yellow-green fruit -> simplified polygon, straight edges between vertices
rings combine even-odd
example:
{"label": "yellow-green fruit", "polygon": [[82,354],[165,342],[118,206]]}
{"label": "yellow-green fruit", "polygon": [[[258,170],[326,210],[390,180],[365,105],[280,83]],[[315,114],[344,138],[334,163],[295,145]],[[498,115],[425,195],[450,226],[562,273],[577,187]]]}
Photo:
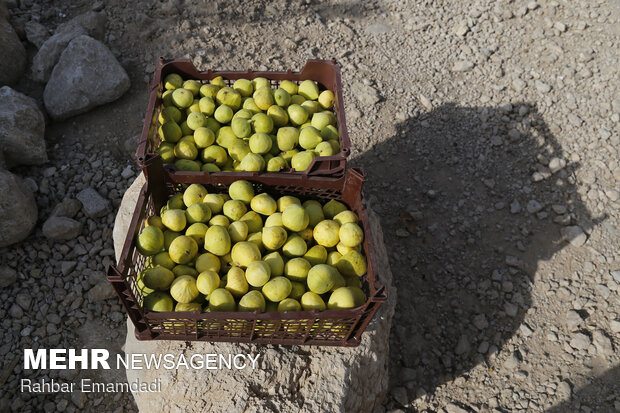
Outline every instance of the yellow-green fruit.
{"label": "yellow-green fruit", "polygon": [[302,106],[298,104],[291,104],[287,109],[287,113],[289,117],[290,122],[294,125],[298,126],[304,124],[308,120],[309,114],[307,110]]}
{"label": "yellow-green fruit", "polygon": [[194,160],[184,159],[179,159],[174,162],[174,165],[177,170],[182,171],[200,171],[200,163]]}
{"label": "yellow-green fruit", "polygon": [[299,129],[294,127],[286,126],[278,129],[277,134],[277,138],[278,148],[283,151],[292,150],[298,144],[299,140]]}
{"label": "yellow-green fruit", "polygon": [[173,90],[167,90],[161,95],[163,107],[167,107],[173,105],[172,96],[172,94]]}
{"label": "yellow-green fruit", "polygon": [[232,242],[235,243],[246,240],[248,233],[248,227],[246,223],[242,221],[233,221],[228,227],[228,231]]}
{"label": "yellow-green fruit", "polygon": [[254,87],[254,91],[264,87],[269,88],[271,87],[270,81],[267,79],[263,77],[257,77],[252,80],[252,83]]}
{"label": "yellow-green fruit", "polygon": [[165,228],[162,221],[161,222],[161,217],[155,215],[148,217],[145,221],[145,225],[146,227],[150,226],[154,226],[157,227],[163,231]]}
{"label": "yellow-green fruit", "polygon": [[216,143],[220,146],[227,149],[231,148],[234,144],[240,141],[236,136],[233,131],[231,126],[222,126],[216,134]]}
{"label": "yellow-green fruit", "polygon": [[291,161],[293,156],[295,156],[300,151],[297,149],[292,149],[294,150],[290,150],[281,152],[280,156],[287,162],[287,166]]}
{"label": "yellow-green fruit", "polygon": [[144,298],[143,305],[144,308],[150,311],[169,312],[173,310],[173,300],[167,292],[156,291],[149,294]]}
{"label": "yellow-green fruit", "polygon": [[302,307],[304,311],[313,310],[319,310],[321,311],[326,309],[325,303],[319,294],[309,291],[304,293],[300,301]]}
{"label": "yellow-green fruit", "polygon": [[264,113],[258,113],[253,115],[251,121],[252,119],[253,127],[254,131],[258,133],[270,133],[273,129],[274,124],[272,118]]}
{"label": "yellow-green fruit", "polygon": [[326,264],[319,264],[312,267],[309,271],[307,277],[307,285],[310,290],[318,294],[324,294],[332,289],[338,280],[339,275],[334,268]]}
{"label": "yellow-green fruit", "polygon": [[285,265],[284,268],[284,273],[286,277],[293,281],[305,283],[309,272],[312,267],[310,263],[304,258],[300,258],[299,257],[290,259]]}
{"label": "yellow-green fruit", "polygon": [[282,157],[278,156],[276,156],[268,161],[267,163],[266,170],[269,172],[278,172],[280,171],[288,168],[288,166],[286,162]]}
{"label": "yellow-green fruit", "polygon": [[270,227],[277,226],[281,227],[283,226],[282,221],[282,213],[280,212],[275,212],[267,217],[264,224],[264,227]]}
{"label": "yellow-green fruit", "polygon": [[350,287],[340,287],[332,292],[328,301],[327,305],[328,309],[333,309],[337,310],[342,309],[348,309],[357,307],[356,299],[356,295]]}
{"label": "yellow-green fruit", "polygon": [[257,232],[253,233],[249,233],[246,239],[246,241],[254,243],[259,249],[262,253],[265,249],[264,246],[262,242],[262,233],[260,232]]}
{"label": "yellow-green fruit", "polygon": [[193,135],[195,143],[197,148],[201,148],[202,149],[212,145],[215,141],[215,136],[214,132],[210,129],[206,127],[200,127],[195,130]]}
{"label": "yellow-green fruit", "polygon": [[185,235],[191,237],[195,240],[197,245],[204,245],[204,237],[208,229],[207,225],[201,222],[196,223],[192,224],[186,229]]}
{"label": "yellow-green fruit", "polygon": [[242,99],[240,94],[237,91],[230,87],[226,86],[221,88],[216,95],[216,102],[220,105],[226,105],[235,110],[239,109],[241,107],[241,103]]}
{"label": "yellow-green fruit", "polygon": [[245,97],[251,96],[253,92],[254,88],[254,87],[251,81],[247,79],[237,79],[233,84],[232,88],[242,96]]}
{"label": "yellow-green fruit", "polygon": [[209,205],[203,202],[196,202],[191,205],[185,210],[186,218],[187,223],[191,224],[201,222],[207,222],[211,219],[212,213]]}
{"label": "yellow-green fruit", "polygon": [[218,273],[220,269],[220,262],[218,257],[211,253],[204,253],[200,255],[196,258],[195,266],[196,270],[200,273],[204,272],[208,270]]}
{"label": "yellow-green fruit", "polygon": [[234,245],[231,251],[231,255],[232,261],[234,265],[239,267],[246,268],[251,262],[257,261],[261,259],[261,254],[259,249],[254,243],[246,241],[238,243]]}
{"label": "yellow-green fruit", "polygon": [[198,274],[197,270],[194,268],[187,265],[184,265],[180,264],[175,266],[172,270],[176,277],[187,275],[191,276],[195,278]]}
{"label": "yellow-green fruit", "polygon": [[206,123],[206,118],[204,114],[200,112],[193,112],[188,115],[188,116],[186,121],[189,128],[193,130],[194,131],[199,128],[204,127]]}
{"label": "yellow-green fruit", "polygon": [[304,257],[310,264],[315,265],[322,264],[326,263],[328,254],[327,255],[327,251],[324,246],[319,245],[315,245],[308,250],[304,256]]}
{"label": "yellow-green fruit", "polygon": [[271,138],[268,134],[264,133],[255,133],[250,137],[249,142],[249,147],[252,153],[259,154],[265,154],[269,152],[271,148],[272,144]]}
{"label": "yellow-green fruit", "polygon": [[364,236],[363,232],[359,225],[355,223],[346,223],[340,227],[339,234],[340,242],[346,246],[353,248],[361,244],[363,240]]}
{"label": "yellow-green fruit", "polygon": [[285,243],[282,247],[282,251],[285,256],[290,257],[300,257],[304,255],[307,251],[307,244],[299,235],[295,234],[291,234]]}
{"label": "yellow-green fruit", "polygon": [[367,263],[366,259],[360,252],[353,250],[344,255],[340,258],[336,264],[336,267],[340,273],[346,276],[350,276],[355,275],[359,277],[363,276],[367,271]]}
{"label": "yellow-green fruit", "polygon": [[175,262],[179,264],[184,264],[188,263],[193,260],[196,256],[198,251],[198,246],[194,238],[187,236],[183,235],[175,238],[170,245],[169,252],[170,258]]}
{"label": "yellow-green fruit", "polygon": [[325,109],[330,109],[334,106],[335,98],[334,93],[330,90],[325,90],[320,93],[318,97],[318,101],[322,108]]}
{"label": "yellow-green fruit", "polygon": [[172,119],[163,123],[158,130],[159,136],[164,140],[168,142],[176,143],[183,135],[182,131],[179,125],[175,122]]}
{"label": "yellow-green fruit", "polygon": [[202,202],[204,198],[207,194],[207,190],[202,185],[198,184],[191,184],[186,189],[183,194],[183,201],[186,207],[188,207],[195,203]]}
{"label": "yellow-green fruit", "polygon": [[215,103],[212,98],[208,97],[202,97],[199,101],[199,108],[202,113],[209,116],[213,115],[214,112],[216,107]]}
{"label": "yellow-green fruit", "polygon": [[309,222],[309,217],[307,212],[301,205],[295,204],[291,204],[286,207],[282,212],[282,222],[284,227],[291,231],[295,232],[300,231],[304,229],[308,226]]}
{"label": "yellow-green fruit", "polygon": [[305,100],[306,102],[306,98],[298,94],[293,94],[295,95],[291,95],[291,104],[296,104],[301,105]]}
{"label": "yellow-green fruit", "polygon": [[209,206],[210,210],[211,210],[212,214],[219,214],[222,210],[223,205],[225,201],[221,196],[220,194],[207,194],[203,199],[203,203]]}
{"label": "yellow-green fruit", "polygon": [[321,221],[325,219],[323,211],[322,206],[318,201],[314,200],[307,200],[302,205],[304,209],[305,209],[309,217],[309,227],[313,228]]}
{"label": "yellow-green fruit", "polygon": [[311,165],[315,157],[314,151],[310,150],[305,150],[307,151],[302,151],[294,155],[291,160],[291,167],[299,172],[304,171]]}
{"label": "yellow-green fruit", "polygon": [[220,257],[226,255],[230,251],[231,247],[231,240],[228,232],[226,228],[218,225],[210,226],[205,235],[205,239],[204,248],[209,252]]}
{"label": "yellow-green fruit", "polygon": [[315,113],[312,117],[311,124],[319,134],[320,137],[320,131],[321,131],[331,123],[331,119],[332,119],[327,113],[323,112],[318,112],[320,113]]}
{"label": "yellow-green fruit", "polygon": [[195,99],[192,105],[190,105],[190,107],[186,109],[186,115],[188,116],[193,112],[201,113],[200,110],[199,100]]}
{"label": "yellow-green fruit", "polygon": [[329,252],[327,257],[326,264],[330,265],[335,267],[338,261],[342,256],[342,254],[337,251],[331,251],[333,252]]}
{"label": "yellow-green fruit", "polygon": [[278,207],[278,211],[283,212],[285,208],[289,206],[294,204],[302,206],[301,205],[301,201],[297,198],[293,196],[290,196],[286,195],[288,196],[283,196],[278,199],[277,202]]}
{"label": "yellow-green fruit", "polygon": [[203,85],[202,85],[199,92],[201,96],[206,97],[208,97],[212,99],[215,99],[215,97],[220,88],[220,87],[217,86],[212,84],[205,84]]}
{"label": "yellow-green fruit", "polygon": [[225,288],[230,291],[233,296],[239,298],[248,292],[249,288],[248,283],[246,279],[244,270],[238,267],[232,267],[227,274],[227,279]]}
{"label": "yellow-green fruit", "polygon": [[182,235],[178,232],[175,232],[167,229],[163,232],[164,236],[164,249],[167,250],[169,249],[170,245],[175,238]]}
{"label": "yellow-green fruit", "polygon": [[203,161],[206,163],[214,163],[219,166],[223,166],[226,162],[228,158],[228,156],[225,149],[217,145],[211,145],[204,149],[201,156]]}
{"label": "yellow-green fruit", "polygon": [[174,106],[168,106],[163,109],[160,113],[158,118],[161,125],[167,121],[173,121],[178,124],[178,123],[182,122],[183,115],[179,109]]}
{"label": "yellow-green fruit", "polygon": [[317,100],[319,96],[319,90],[317,85],[315,81],[309,80],[305,80],[299,84],[298,90],[298,94],[309,100]]}
{"label": "yellow-green fruit", "polygon": [[166,251],[162,251],[154,256],[153,259],[153,264],[156,266],[161,266],[171,270],[174,268],[176,264],[172,261],[169,255]]}
{"label": "yellow-green fruit", "polygon": [[334,150],[332,145],[328,142],[320,142],[314,149],[316,153],[317,153],[319,157],[332,156],[336,153]]}
{"label": "yellow-green fruit", "polygon": [[255,90],[252,96],[257,107],[264,111],[268,110],[269,107],[274,104],[274,100],[271,89],[270,87],[260,87]]}
{"label": "yellow-green fruit", "polygon": [[193,104],[194,98],[193,93],[187,89],[181,88],[176,88],[172,93],[172,101],[177,107],[182,108],[187,108]]}
{"label": "yellow-green fruit", "polygon": [[201,85],[198,81],[191,79],[187,80],[183,83],[183,88],[184,88],[190,91],[194,96],[198,95]]}
{"label": "yellow-green fruit", "polygon": [[263,261],[267,263],[271,269],[271,275],[276,276],[282,276],[284,273],[284,268],[285,264],[283,259],[278,251],[275,251],[267,254],[263,257]]}
{"label": "yellow-green fruit", "polygon": [[198,298],[199,292],[196,286],[196,279],[189,275],[183,275],[176,278],[172,283],[170,289],[170,294],[174,300],[180,303],[189,303]]}
{"label": "yellow-green fruit", "polygon": [[249,264],[245,272],[245,277],[247,280],[248,284],[254,287],[261,287],[267,283],[272,275],[271,271],[271,267],[268,262],[262,261],[255,261]]}
{"label": "yellow-green fruit", "polygon": [[231,199],[225,202],[223,206],[223,212],[226,217],[233,221],[239,221],[247,211],[246,205],[240,200]]}
{"label": "yellow-green fruit", "polygon": [[262,156],[258,154],[253,153],[249,153],[241,161],[239,166],[239,170],[249,172],[257,172],[261,171],[265,169],[266,164]]}
{"label": "yellow-green fruit", "polygon": [[198,312],[202,311],[202,306],[201,304],[196,302],[191,302],[193,303],[177,303],[174,309],[175,312],[191,312],[198,311]]}
{"label": "yellow-green fruit", "polygon": [[263,193],[253,197],[250,203],[251,209],[260,214],[268,216],[275,213],[277,209],[277,203],[272,197],[265,193]]}
{"label": "yellow-green fruit", "polygon": [[165,89],[169,90],[173,90],[182,87],[183,83],[183,80],[181,76],[175,73],[171,73],[166,76],[164,80],[164,85]]}
{"label": "yellow-green fruit", "polygon": [[220,123],[213,117],[208,117],[205,126],[206,127],[210,129],[215,133],[217,133],[221,127]]}
{"label": "yellow-green fruit", "polygon": [[221,215],[217,215],[213,216],[209,222],[209,226],[221,226],[227,229],[230,223],[230,221],[226,216],[219,214]]}
{"label": "yellow-green fruit", "polygon": [[156,290],[167,290],[175,277],[174,273],[170,270],[164,267],[159,266],[147,269],[143,273],[142,280],[145,286],[151,289]]}
{"label": "yellow-green fruit", "polygon": [[268,109],[267,114],[273,121],[273,125],[278,128],[286,125],[289,120],[287,112],[284,108],[276,105],[273,105]]}
{"label": "yellow-green fruit", "polygon": [[181,142],[180,140],[174,148],[174,152],[175,157],[179,159],[192,160],[196,159],[198,155],[198,150],[192,142],[185,141]]}
{"label": "yellow-green fruit", "polygon": [[253,113],[253,114],[258,113],[262,110],[256,105],[256,104],[253,98],[251,97],[247,97],[243,102],[243,109],[245,109]]}
{"label": "yellow-green fruit", "polygon": [[357,247],[350,247],[346,246],[341,242],[340,242],[336,245],[336,249],[341,255],[345,255],[349,252],[354,250],[360,252],[361,252],[361,244],[356,246]]}
{"label": "yellow-green fruit", "polygon": [[302,148],[307,149],[314,149],[318,144],[322,142],[322,138],[321,138],[319,130],[311,126],[301,129],[299,137],[299,144]]}
{"label": "yellow-green fruit", "polygon": [[253,187],[251,183],[245,180],[237,180],[230,185],[228,192],[231,199],[235,200],[239,200],[249,204],[254,196],[254,191]]}
{"label": "yellow-green fruit", "polygon": [[184,208],[183,197],[182,193],[177,193],[171,197],[167,202],[167,205],[166,205],[168,209],[179,209]]}
{"label": "yellow-green fruit", "polygon": [[300,104],[308,112],[309,116],[309,118],[314,114],[320,110],[321,108],[317,101],[307,100]]}
{"label": "yellow-green fruit", "polygon": [[156,151],[156,153],[160,155],[163,163],[168,164],[175,162],[174,147],[164,146],[163,145],[163,144],[167,144],[167,142],[162,142],[162,144]]}
{"label": "yellow-green fruit", "polygon": [[292,298],[298,301],[300,300],[303,295],[307,290],[304,281],[303,283],[299,282],[292,281],[291,283],[292,285],[292,289],[290,295],[289,293],[289,298]]}
{"label": "yellow-green fruit", "polygon": [[218,76],[210,80],[210,83],[216,86],[218,86],[218,90],[221,88],[228,86],[222,76]]}
{"label": "yellow-green fruit", "polygon": [[309,245],[312,243],[313,239],[313,230],[310,228],[305,228],[305,229],[296,233],[298,235]]}
{"label": "yellow-green fruit", "polygon": [[227,290],[223,288],[218,288],[212,291],[209,297],[209,310],[216,312],[230,312],[235,311],[236,307],[234,298],[231,293]]}
{"label": "yellow-green fruit", "polygon": [[338,222],[341,226],[347,223],[356,223],[358,222],[358,218],[356,214],[350,210],[346,210],[339,213],[335,216],[333,218],[334,221]]}
{"label": "yellow-green fruit", "polygon": [[179,232],[184,230],[186,226],[186,218],[185,211],[181,209],[167,209],[162,215],[162,221],[165,226],[172,231]]}
{"label": "yellow-green fruit", "polygon": [[332,219],[338,214],[344,211],[347,211],[348,209],[346,205],[338,201],[332,199],[326,203],[323,207],[324,214],[328,219]]}
{"label": "yellow-green fruit", "polygon": [[298,93],[298,85],[295,83],[289,80],[284,80],[280,83],[279,87],[289,93],[289,95],[294,95]]}
{"label": "yellow-green fruit", "polygon": [[234,114],[233,109],[230,107],[226,105],[221,105],[216,108],[214,112],[213,116],[215,120],[222,124],[226,124],[230,122]]}
{"label": "yellow-green fruit", "polygon": [[277,311],[281,312],[292,311],[300,311],[301,307],[300,303],[296,300],[292,298],[285,298],[278,304]]}
{"label": "yellow-green fruit", "polygon": [[333,247],[337,245],[339,241],[339,232],[340,226],[336,221],[330,220],[323,220],[316,225],[313,231],[313,236],[317,244],[321,245],[325,247],[329,248]]}
{"label": "yellow-green fruit", "polygon": [[276,227],[264,227],[262,230],[262,242],[265,247],[269,250],[276,250],[282,247],[285,243],[287,239],[287,234],[286,230],[282,227],[274,226]]}
{"label": "yellow-green fruit", "polygon": [[241,138],[246,138],[251,135],[252,129],[251,124],[246,118],[236,117],[238,118],[233,118],[231,122],[231,126],[232,130],[236,137]]}
{"label": "yellow-green fruit", "polygon": [[336,127],[332,125],[327,125],[321,132],[321,137],[332,145],[334,153],[340,152],[339,140],[339,135],[338,131]]}
{"label": "yellow-green fruit", "polygon": [[262,220],[259,214],[254,211],[249,211],[241,217],[239,220],[245,222],[248,227],[248,233],[254,233],[262,231],[263,225]]}
{"label": "yellow-green fruit", "polygon": [[180,127],[182,132],[182,136],[191,135],[193,134],[193,130],[188,126],[186,121],[184,121],[179,125]]}
{"label": "yellow-green fruit", "polygon": [[266,305],[265,312],[277,312],[277,304],[279,303],[275,303],[270,301],[266,301]]}
{"label": "yellow-green fruit", "polygon": [[265,297],[269,300],[273,302],[278,302],[284,300],[290,293],[292,289],[291,281],[288,279],[282,276],[273,278],[265,284],[262,288],[262,292]]}
{"label": "yellow-green fruit", "polygon": [[280,107],[287,107],[290,103],[291,99],[291,95],[285,90],[281,88],[277,88],[273,93],[275,103]]}
{"label": "yellow-green fruit", "polygon": [[256,290],[253,290],[244,295],[240,300],[238,306],[238,311],[245,312],[252,312],[257,310],[261,312],[265,312],[266,304],[265,299],[261,292]]}
{"label": "yellow-green fruit", "polygon": [[155,226],[146,226],[141,232],[138,236],[136,246],[138,250],[142,255],[149,256],[154,255],[161,251],[164,247],[164,235],[162,231],[159,227]]}
{"label": "yellow-green fruit", "polygon": [[[203,294],[208,298],[211,293],[220,286],[220,279],[216,271],[210,270],[206,270],[201,272],[198,276],[196,280],[196,285],[199,292]],[[218,270],[219,268],[219,259],[218,261]]]}
{"label": "yellow-green fruit", "polygon": [[345,279],[346,282],[346,286],[351,287],[356,287],[361,289],[362,287],[361,278],[356,276],[346,276]]}

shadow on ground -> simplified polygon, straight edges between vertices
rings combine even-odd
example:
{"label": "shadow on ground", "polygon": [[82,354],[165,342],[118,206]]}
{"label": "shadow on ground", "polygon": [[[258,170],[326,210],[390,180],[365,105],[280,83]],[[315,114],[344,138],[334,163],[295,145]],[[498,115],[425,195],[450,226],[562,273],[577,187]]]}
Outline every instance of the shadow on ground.
{"label": "shadow on ground", "polygon": [[[371,206],[381,217],[398,297],[391,338],[391,387],[402,386],[407,389],[409,401],[415,399],[417,394],[432,393],[439,386],[460,376],[466,379],[470,370],[482,362],[493,368],[492,358],[522,326],[525,313],[531,306],[531,287],[540,261],[549,259],[567,244],[559,232],[563,225],[578,223],[586,229],[594,225],[574,186],[574,172],[578,165],[569,163],[553,175],[545,164],[552,158],[564,159],[563,151],[535,107],[522,103],[507,107],[463,107],[447,104],[397,125],[397,132],[393,138],[377,145],[351,162],[370,171],[365,191]],[[547,178],[533,183],[532,175],[537,172]]]}

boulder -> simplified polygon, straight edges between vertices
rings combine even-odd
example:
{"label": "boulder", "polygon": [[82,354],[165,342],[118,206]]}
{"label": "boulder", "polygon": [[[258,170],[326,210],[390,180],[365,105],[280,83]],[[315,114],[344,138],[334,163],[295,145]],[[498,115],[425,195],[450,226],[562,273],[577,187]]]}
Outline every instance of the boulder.
{"label": "boulder", "polygon": [[12,25],[6,19],[0,18],[0,57],[0,86],[16,83],[24,72],[26,67],[27,58],[25,49]]}
{"label": "boulder", "polygon": [[112,102],[124,94],[130,88],[130,81],[128,75],[112,53],[104,44],[88,36],[79,36],[70,42],[66,49],[62,52],[61,56],[53,71],[44,91],[44,101],[47,111],[54,120],[61,120],[85,112],[97,106]]}
{"label": "boulder", "polygon": [[[166,341],[139,341],[135,338],[133,325],[129,320],[125,348],[127,356],[136,353],[149,355],[172,354],[175,358],[182,354],[188,359],[194,354],[250,354],[254,357],[259,356],[256,369],[246,368],[241,370],[163,369],[126,370],[129,383],[139,380],[143,382],[161,380],[161,393],[133,393],[139,411],[188,411],[267,412],[290,411],[301,412],[334,411],[372,413],[379,408],[388,388],[389,330],[395,304],[395,292],[391,285],[391,274],[378,217],[369,210],[381,280],[389,288],[389,298],[383,305],[363,335],[361,345],[352,348],[336,347],[253,345],[248,344]],[[139,177],[125,194],[116,219],[113,235],[117,257],[120,253],[143,178]]]}
{"label": "boulder", "polygon": [[106,18],[106,14],[91,11],[76,17],[68,22],[58,27],[53,36],[49,37],[40,47],[38,52],[33,59],[32,66],[32,75],[34,80],[41,82],[47,82],[62,53],[69,43],[75,38],[82,35],[87,35],[99,40],[102,40],[105,33]]}
{"label": "boulder", "polygon": [[0,207],[0,248],[19,242],[26,238],[30,233],[36,224],[38,216],[38,211],[34,196],[19,177],[6,170],[0,170]]}
{"label": "boulder", "polygon": [[0,151],[8,168],[17,165],[37,165],[48,161],[44,136],[45,124],[44,116],[33,99],[8,87],[9,86],[0,87]]}
{"label": "boulder", "polygon": [[50,38],[50,34],[46,27],[34,20],[29,20],[25,25],[25,31],[27,40],[34,45],[39,50],[45,42]]}

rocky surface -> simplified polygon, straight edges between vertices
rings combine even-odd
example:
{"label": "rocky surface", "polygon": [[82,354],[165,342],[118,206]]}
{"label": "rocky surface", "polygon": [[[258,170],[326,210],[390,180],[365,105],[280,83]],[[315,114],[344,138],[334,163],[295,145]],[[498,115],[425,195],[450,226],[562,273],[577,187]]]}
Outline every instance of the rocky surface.
{"label": "rocky surface", "polygon": [[23,75],[26,65],[27,58],[25,49],[13,27],[8,20],[0,16],[0,55],[2,58],[0,61],[0,86],[16,83],[15,82]]}
{"label": "rocky surface", "polygon": [[0,200],[0,248],[8,246],[12,244],[18,243],[28,236],[37,222],[38,212],[34,196],[25,186],[22,180],[17,176],[6,170],[0,169],[0,194],[3,194]]}
{"label": "rocky surface", "polygon": [[80,36],[73,39],[62,53],[59,60],[54,69],[45,89],[44,100],[46,108],[51,117],[57,120],[61,120],[87,111],[97,106],[114,101],[124,94],[130,86],[129,78],[126,72],[106,46],[100,42],[88,36]]}
{"label": "rocky surface", "polygon": [[46,145],[44,136],[45,126],[44,116],[33,99],[5,85],[0,90],[0,152],[3,152],[3,157],[7,166],[11,167],[17,165],[37,165],[47,162]]}

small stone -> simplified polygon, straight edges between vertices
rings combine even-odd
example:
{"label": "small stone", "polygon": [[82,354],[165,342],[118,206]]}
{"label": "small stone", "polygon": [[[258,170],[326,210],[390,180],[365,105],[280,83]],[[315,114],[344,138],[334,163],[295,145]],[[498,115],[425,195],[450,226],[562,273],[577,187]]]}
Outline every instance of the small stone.
{"label": "small stone", "polygon": [[372,34],[383,34],[388,32],[392,29],[390,26],[383,24],[372,24],[368,26],[365,29],[367,33]]}
{"label": "small stone", "polygon": [[533,214],[538,212],[543,209],[543,205],[539,202],[536,200],[530,200],[527,204],[527,209],[528,213]]}
{"label": "small stone", "polygon": [[557,386],[556,393],[559,396],[563,399],[567,399],[566,400],[570,399],[572,395],[572,391],[571,387],[569,383],[565,381],[561,381]]}
{"label": "small stone", "polygon": [[422,94],[420,94],[419,97],[419,99],[421,103],[426,110],[431,111],[433,108],[432,102],[426,97]]}
{"label": "small stone", "polygon": [[610,327],[611,331],[615,334],[620,333],[620,320],[611,320],[610,323]]}
{"label": "small stone", "polygon": [[602,284],[599,284],[595,286],[595,289],[599,295],[600,294],[604,299],[608,299],[611,294],[611,291],[607,286]]}
{"label": "small stone", "polygon": [[569,310],[566,314],[566,324],[570,332],[578,328],[583,322],[583,320],[581,316],[577,311],[573,310]]}
{"label": "small stone", "polygon": [[77,198],[82,204],[85,212],[89,217],[94,218],[103,216],[107,214],[109,209],[110,204],[108,200],[104,198],[93,188],[89,187],[81,191],[77,194]]}
{"label": "small stone", "polygon": [[398,228],[396,231],[396,235],[402,238],[407,237],[411,234],[408,231],[402,228]]}
{"label": "small stone", "polygon": [[509,317],[515,317],[517,314],[518,310],[518,306],[512,303],[508,302],[504,304],[504,310]]}
{"label": "small stone", "polygon": [[515,91],[519,92],[523,90],[527,85],[526,82],[521,79],[517,78],[513,80],[512,85],[515,90]]}
{"label": "small stone", "polygon": [[452,71],[457,72],[466,72],[472,70],[474,66],[474,63],[470,61],[459,61],[454,64]]}
{"label": "small stone", "polygon": [[535,85],[535,86],[538,91],[543,93],[547,93],[551,90],[551,86],[539,80],[536,80]]}
{"label": "small stone", "polygon": [[615,281],[616,283],[620,284],[620,270],[613,270],[615,271],[611,271],[610,274]]}
{"label": "small stone", "polygon": [[452,403],[450,403],[445,406],[446,413],[469,413],[469,411],[462,408]]}
{"label": "small stone", "polygon": [[510,212],[513,214],[520,212],[521,208],[520,203],[517,201],[519,200],[514,200],[510,205]]}
{"label": "small stone", "polygon": [[533,334],[533,331],[527,324],[523,323],[519,328],[519,330],[524,337],[527,338]]}
{"label": "small stone", "polygon": [[484,314],[479,314],[474,317],[472,322],[477,329],[481,330],[485,329],[489,325]]}
{"label": "small stone", "polygon": [[52,216],[44,223],[42,230],[45,237],[52,240],[68,240],[73,239],[80,235],[81,231],[81,223],[71,218]]}
{"label": "small stone", "polygon": [[547,338],[549,341],[556,342],[558,339],[558,337],[556,333],[554,332],[550,332],[547,334]]}
{"label": "small stone", "polygon": [[16,319],[20,319],[22,318],[24,314],[22,308],[19,306],[15,304],[14,304],[10,307],[9,312],[10,316]]}
{"label": "small stone", "polygon": [[565,214],[567,210],[566,206],[562,205],[552,205],[552,209],[556,214],[560,215]]}
{"label": "small stone", "polygon": [[555,173],[563,169],[566,165],[566,160],[555,157],[550,160],[549,164],[549,168],[552,173]]}
{"label": "small stone", "polygon": [[134,172],[130,165],[129,165],[121,172],[121,176],[125,179],[129,179],[129,178],[134,176]]}
{"label": "small stone", "polygon": [[398,386],[400,387],[395,387],[391,392],[393,398],[400,404],[404,407],[405,406],[409,403],[407,392],[406,388],[402,387]]}
{"label": "small stone", "polygon": [[458,355],[461,355],[468,352],[470,350],[470,346],[468,338],[466,335],[462,335],[459,339],[459,340],[455,349],[455,353]]}
{"label": "small stone", "polygon": [[582,228],[578,226],[568,226],[560,229],[561,233],[564,240],[568,241],[572,245],[575,247],[580,247],[584,245],[587,240],[587,236],[584,232]]}
{"label": "small stone", "polygon": [[456,26],[453,30],[453,31],[456,35],[460,37],[464,37],[469,30],[469,28],[465,22],[462,22]]}
{"label": "small stone", "polygon": [[571,336],[571,339],[569,345],[573,348],[579,350],[584,350],[588,348],[588,347],[591,343],[591,338],[586,335],[582,333],[576,333]]}
{"label": "small stone", "polygon": [[595,330],[592,336],[593,342],[596,348],[598,353],[606,356],[610,356],[614,354],[612,343],[609,337],[601,330]]}
{"label": "small stone", "polygon": [[4,288],[8,287],[17,281],[17,272],[13,269],[7,266],[0,266],[0,288]]}
{"label": "small stone", "polygon": [[97,284],[89,290],[87,294],[87,298],[92,302],[96,302],[101,301],[112,298],[116,296],[116,294],[110,283],[106,281],[104,281]]}
{"label": "small stone", "polygon": [[479,346],[477,350],[479,354],[486,354],[489,348],[489,342],[487,341],[483,341]]}
{"label": "small stone", "polygon": [[534,10],[538,8],[539,6],[537,2],[535,1],[531,1],[527,4],[527,8],[530,10]]}
{"label": "small stone", "polygon": [[66,276],[67,275],[71,273],[75,268],[78,262],[74,261],[64,261],[62,262],[61,263],[61,270],[62,274]]}
{"label": "small stone", "polygon": [[554,22],[554,28],[560,31],[561,32],[565,32],[567,28],[565,24],[560,22],[556,22],[555,24]]}
{"label": "small stone", "polygon": [[[25,239],[30,233],[36,224],[38,216],[38,210],[34,195],[29,190],[20,178],[9,171],[0,169],[0,248],[17,243]],[[0,117],[0,124],[3,122]]]}
{"label": "small stone", "polygon": [[513,352],[503,364],[504,368],[511,370],[515,369],[519,365],[520,361],[519,353],[517,352]]}
{"label": "small stone", "polygon": [[81,202],[76,199],[66,198],[55,207],[50,216],[57,216],[70,218],[74,218],[80,210],[82,206]]}
{"label": "small stone", "polygon": [[71,392],[71,400],[79,409],[83,409],[85,406],[87,399],[87,398],[86,394],[81,391],[77,391]]}

